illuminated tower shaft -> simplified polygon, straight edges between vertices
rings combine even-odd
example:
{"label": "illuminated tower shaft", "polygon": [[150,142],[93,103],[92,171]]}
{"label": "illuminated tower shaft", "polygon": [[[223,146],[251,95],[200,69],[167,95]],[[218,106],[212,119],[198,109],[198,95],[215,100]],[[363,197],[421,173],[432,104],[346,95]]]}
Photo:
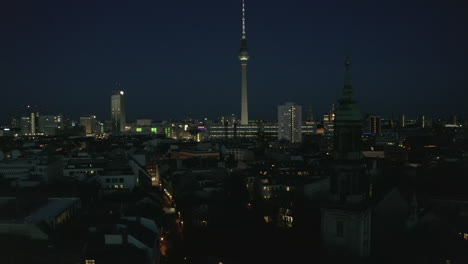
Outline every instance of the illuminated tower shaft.
{"label": "illuminated tower shaft", "polygon": [[246,64],[242,64],[242,84],[241,113],[241,125],[247,125],[248,123],[248,110],[247,91],[247,64],[245,63]]}
{"label": "illuminated tower shaft", "polygon": [[242,80],[241,87],[242,85],[241,106],[241,125],[248,125],[248,111],[247,88],[247,62],[249,58],[249,55],[247,47],[246,31],[245,14],[245,0],[243,0],[242,5],[242,32],[241,47],[239,51],[238,56],[241,62],[242,68]]}

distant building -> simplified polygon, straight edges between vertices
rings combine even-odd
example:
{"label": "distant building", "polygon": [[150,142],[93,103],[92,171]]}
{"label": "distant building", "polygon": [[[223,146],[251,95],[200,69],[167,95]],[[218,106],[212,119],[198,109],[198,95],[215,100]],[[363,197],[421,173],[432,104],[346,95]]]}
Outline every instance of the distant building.
{"label": "distant building", "polygon": [[402,114],[400,120],[400,127],[403,128],[407,125],[406,124],[407,119],[405,114]]}
{"label": "distant building", "polygon": [[111,98],[111,114],[112,128],[112,132],[117,133],[123,132],[125,131],[126,121],[126,104],[125,100],[124,91],[113,90]]}
{"label": "distant building", "polygon": [[37,112],[32,112],[30,116],[31,116],[30,120],[31,130],[31,134],[35,136],[38,131],[38,121],[39,113]]}
{"label": "distant building", "polygon": [[324,114],[323,121],[323,131],[325,135],[329,136],[333,136],[334,134],[334,129],[335,111],[335,107],[333,104],[330,112]]}
{"label": "distant building", "polygon": [[427,128],[427,119],[425,115],[420,115],[418,118],[418,124],[420,128]]}
{"label": "distant building", "polygon": [[31,133],[31,118],[29,117],[21,117],[20,122],[20,133],[23,135],[30,135]]}
{"label": "distant building", "polygon": [[136,126],[138,127],[151,126],[152,122],[152,120],[150,119],[140,119],[136,120]]}
{"label": "distant building", "polygon": [[39,116],[38,119],[38,129],[39,133],[46,135],[56,135],[56,130],[59,129],[63,129],[63,117],[62,115],[59,115],[55,116]]}
{"label": "distant building", "polygon": [[309,107],[307,111],[306,118],[302,125],[302,134],[305,135],[315,134],[316,132],[316,124],[314,120],[311,108]]}
{"label": "distant building", "polygon": [[284,139],[289,141],[292,143],[302,142],[302,106],[289,102],[284,105],[278,106],[278,140],[282,140]]}
{"label": "distant building", "polygon": [[86,136],[94,136],[96,133],[96,116],[92,115],[88,116],[80,117],[80,126],[84,127]]}
{"label": "distant building", "polygon": [[381,126],[382,120],[380,116],[369,116],[367,120],[367,132],[374,135],[379,135],[382,133]]}
{"label": "distant building", "polygon": [[258,138],[260,134],[268,138],[276,139],[278,134],[278,127],[277,123],[273,122],[252,122],[247,125],[239,125],[235,118],[233,119],[222,119],[221,122],[213,123],[205,125],[204,129],[205,128],[209,139],[220,139],[243,138],[252,138],[250,139]]}

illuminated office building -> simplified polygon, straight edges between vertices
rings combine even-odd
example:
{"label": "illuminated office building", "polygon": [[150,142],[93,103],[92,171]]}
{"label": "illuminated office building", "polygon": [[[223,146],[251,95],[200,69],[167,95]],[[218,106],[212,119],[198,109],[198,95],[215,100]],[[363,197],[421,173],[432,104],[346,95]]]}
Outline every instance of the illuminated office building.
{"label": "illuminated office building", "polygon": [[63,116],[61,115],[52,116],[48,115],[50,116],[39,116],[38,119],[38,131],[40,134],[49,135],[55,135],[57,129],[63,129]]}
{"label": "illuminated office building", "polygon": [[115,90],[112,92],[111,101],[111,110],[112,132],[115,133],[125,132],[126,118],[126,107],[125,96],[123,91]]}
{"label": "illuminated office building", "polygon": [[88,116],[80,117],[80,126],[84,127],[86,136],[94,136],[96,133],[96,116],[92,115]]}
{"label": "illuminated office building", "polygon": [[292,143],[297,143],[302,141],[302,106],[293,104],[289,102],[284,105],[278,106],[278,140],[287,140]]}

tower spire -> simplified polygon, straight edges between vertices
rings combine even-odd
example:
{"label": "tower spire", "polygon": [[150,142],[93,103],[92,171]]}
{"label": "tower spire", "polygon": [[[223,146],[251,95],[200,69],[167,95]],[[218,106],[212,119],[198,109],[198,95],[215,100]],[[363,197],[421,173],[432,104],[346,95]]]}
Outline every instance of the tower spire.
{"label": "tower spire", "polygon": [[246,39],[246,26],[245,9],[245,0],[242,0],[242,39]]}
{"label": "tower spire", "polygon": [[352,99],[353,93],[352,85],[351,80],[351,69],[350,71],[351,66],[351,62],[349,57],[346,57],[345,62],[345,80],[344,84],[343,93],[342,99],[348,99],[348,100]]}

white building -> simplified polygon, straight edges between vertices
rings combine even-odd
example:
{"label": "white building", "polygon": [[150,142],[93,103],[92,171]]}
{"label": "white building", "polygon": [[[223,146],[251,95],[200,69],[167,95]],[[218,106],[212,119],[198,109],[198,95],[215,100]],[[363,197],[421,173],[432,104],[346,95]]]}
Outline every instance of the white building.
{"label": "white building", "polygon": [[39,181],[52,181],[59,177],[60,178],[62,161],[58,158],[29,157],[31,158],[14,158],[4,159],[0,161],[0,176],[6,179],[12,180],[17,182],[26,181],[33,178]]}
{"label": "white building", "polygon": [[284,105],[278,105],[278,140],[287,140],[293,143],[302,142],[302,106],[289,102]]}
{"label": "white building", "polygon": [[63,172],[63,176],[69,178],[73,178],[77,180],[86,180],[93,177],[97,175],[97,173],[104,170],[103,168],[107,162],[107,160],[103,158],[99,158],[93,159],[89,157],[77,157],[69,159],[64,162]]}

